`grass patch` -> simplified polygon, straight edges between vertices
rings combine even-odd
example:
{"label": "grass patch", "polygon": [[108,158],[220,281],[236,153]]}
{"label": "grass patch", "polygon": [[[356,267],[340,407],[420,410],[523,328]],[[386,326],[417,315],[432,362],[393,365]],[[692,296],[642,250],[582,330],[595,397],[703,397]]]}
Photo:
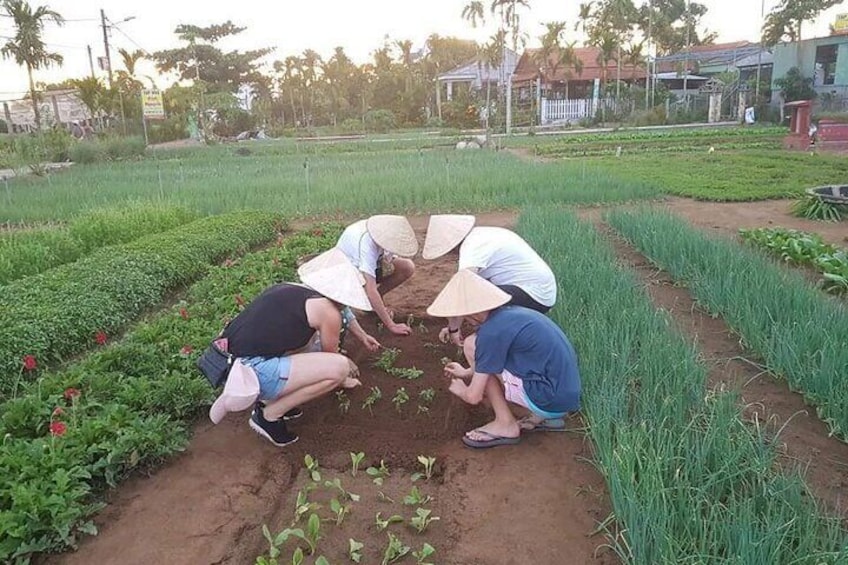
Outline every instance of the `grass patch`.
{"label": "grass patch", "polygon": [[807,401],[816,407],[819,415],[837,436],[848,440],[848,389],[845,385],[845,372],[848,365],[848,309],[823,295],[804,280],[798,273],[788,272],[754,250],[746,248],[734,241],[708,237],[667,213],[654,211],[632,213],[619,211],[608,214],[610,224],[653,262],[690,287],[693,296],[712,313],[721,315],[734,332],[741,336],[746,347],[759,354],[773,373],[786,378],[791,388],[802,393]]}
{"label": "grass patch", "polygon": [[[176,204],[211,214],[236,209],[274,209],[287,216],[310,216],[315,214],[434,211],[476,211],[561,202],[580,204],[619,202],[656,197],[657,193],[649,184],[611,175],[600,168],[587,170],[579,163],[532,164],[504,152],[479,151],[415,150],[341,152],[338,146],[314,144],[299,153],[290,154],[292,142],[205,148],[174,153],[174,157],[163,159],[166,154],[138,162],[104,163],[75,168],[47,180],[34,178],[15,179],[6,198],[0,197],[0,221],[61,219],[85,210],[131,199]],[[251,153],[241,156],[236,151],[243,148]]]}
{"label": "grass patch", "polygon": [[819,564],[843,562],[846,558],[846,537],[837,520],[823,518],[798,475],[778,473],[774,450],[760,429],[745,427],[735,396],[706,389],[706,368],[696,361],[697,352],[675,331],[667,315],[654,309],[632,271],[619,270],[613,251],[593,227],[564,212],[550,209],[529,211],[520,218],[519,231],[549,262],[564,293],[551,314],[573,341],[579,354],[584,387],[585,413],[596,450],[598,468],[605,475],[619,529],[609,533],[610,545],[626,564],[763,563]]}

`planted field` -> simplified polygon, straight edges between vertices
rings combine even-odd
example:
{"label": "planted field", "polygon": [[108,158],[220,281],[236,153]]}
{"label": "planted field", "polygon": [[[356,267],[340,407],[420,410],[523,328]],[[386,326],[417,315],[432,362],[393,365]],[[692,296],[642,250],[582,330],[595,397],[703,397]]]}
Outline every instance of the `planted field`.
{"label": "planted field", "polygon": [[62,219],[82,211],[131,199],[179,205],[206,213],[219,213],[236,209],[274,209],[289,217],[322,214],[350,214],[386,211],[473,210],[515,208],[531,203],[543,204],[553,202],[580,204],[615,202],[656,197],[657,191],[645,184],[614,177],[601,170],[586,171],[580,164],[568,163],[532,164],[511,155],[485,151],[414,151],[338,153],[329,146],[309,145],[309,151],[298,154],[277,154],[259,144],[256,153],[237,154],[242,147],[222,146],[203,151],[176,153],[138,162],[109,163],[78,167],[47,180],[29,178],[12,181],[8,198],[0,200],[0,221]]}
{"label": "planted field", "polygon": [[822,295],[798,274],[786,272],[765,257],[732,241],[708,237],[666,214],[658,212],[631,213],[618,211],[607,216],[611,225],[646,256],[678,280],[688,285],[695,298],[708,310],[722,316],[733,330],[740,335],[747,347],[761,356],[770,372],[786,378],[792,389],[802,393],[809,403],[816,406],[819,415],[839,437],[846,439],[848,432],[848,390],[844,385],[845,368],[848,364],[848,309]]}
{"label": "planted field", "polygon": [[161,234],[149,236],[127,244],[104,249],[84,259],[6,285],[0,298],[0,398],[15,391],[22,380],[32,379],[40,366],[50,366],[104,342],[148,308],[157,304],[168,292],[202,275],[214,261],[272,239],[279,224],[279,215],[261,212],[240,212],[213,218],[203,219]]}
{"label": "planted field", "polygon": [[607,480],[617,523],[609,525],[609,542],[623,562],[648,564],[721,562],[756,563],[837,563],[847,558],[845,534],[837,522],[819,516],[800,477],[775,472],[775,452],[759,429],[745,426],[734,394],[705,390],[705,371],[688,344],[671,330],[665,314],[655,311],[632,274],[617,268],[611,248],[590,225],[579,222],[567,212],[534,211],[522,217],[520,231],[550,262],[568,298],[559,302],[552,315],[574,340],[584,377],[585,411],[600,468]]}
{"label": "planted field", "polygon": [[104,208],[93,210],[71,220],[66,224],[33,227],[15,226],[4,232],[0,232],[0,285],[67,263],[72,262],[105,246],[119,244],[167,230],[196,219],[197,214],[184,208],[149,204],[117,208]]}

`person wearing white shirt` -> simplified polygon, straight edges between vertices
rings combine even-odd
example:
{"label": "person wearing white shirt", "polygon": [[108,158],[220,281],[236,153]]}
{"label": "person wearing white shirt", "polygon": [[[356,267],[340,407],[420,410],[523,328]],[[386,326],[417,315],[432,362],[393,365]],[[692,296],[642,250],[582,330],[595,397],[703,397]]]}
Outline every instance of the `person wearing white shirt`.
{"label": "person wearing white shirt", "polygon": [[415,266],[411,258],[418,252],[418,242],[411,226],[405,217],[393,215],[377,215],[350,225],[344,230],[335,247],[342,251],[359,270],[365,278],[365,290],[375,314],[390,332],[396,335],[409,335],[413,330],[405,323],[395,323],[392,312],[386,307],[383,296],[405,282],[414,274]]}
{"label": "person wearing white shirt", "polygon": [[[475,227],[476,217],[468,215],[433,215],[430,219],[423,254],[423,259],[435,259],[448,253],[459,246],[459,270],[467,269],[479,275],[511,296],[510,304],[526,307],[545,314],[556,302],[557,289],[555,277],[547,264],[523,238],[508,229],[496,227]],[[449,337],[457,346],[463,342],[460,329],[461,319],[452,317],[439,334],[443,342]]]}

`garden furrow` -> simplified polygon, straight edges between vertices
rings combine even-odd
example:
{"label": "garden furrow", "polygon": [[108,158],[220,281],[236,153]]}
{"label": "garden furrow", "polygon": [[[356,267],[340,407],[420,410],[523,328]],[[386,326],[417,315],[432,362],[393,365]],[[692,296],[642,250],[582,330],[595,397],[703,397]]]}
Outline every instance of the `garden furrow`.
{"label": "garden furrow", "polygon": [[616,211],[606,215],[610,225],[652,261],[689,287],[695,299],[713,314],[721,315],[732,330],[742,338],[746,347],[760,355],[771,372],[786,379],[792,389],[802,393],[807,401],[817,407],[819,417],[827,423],[833,433],[844,440],[848,437],[848,389],[845,385],[845,369],[848,365],[848,309],[824,296],[797,273],[787,271],[759,253],[730,240],[707,237],[669,214],[655,211],[633,212]]}
{"label": "garden furrow", "polygon": [[744,349],[721,318],[713,316],[698,306],[687,289],[677,285],[669,274],[658,269],[606,225],[598,224],[598,228],[612,243],[618,260],[626,267],[636,273],[655,307],[669,313],[679,331],[696,345],[700,361],[707,366],[709,388],[738,392],[744,416],[750,425],[763,427],[771,436],[784,468],[801,471],[817,499],[823,502],[829,512],[848,518],[848,498],[844,495],[848,482],[848,445],[829,434],[828,428],[804,402],[802,396],[789,390],[785,382],[766,371],[757,361],[757,357]]}
{"label": "garden furrow", "polygon": [[35,382],[25,384],[21,395],[0,405],[0,434],[6,438],[0,448],[0,561],[23,562],[35,553],[57,551],[73,547],[81,535],[97,532],[90,518],[101,506],[101,490],[120,481],[135,469],[153,467],[184,447],[188,439],[188,426],[208,405],[215,394],[194,366],[198,355],[229,318],[270,283],[294,279],[297,257],[330,247],[340,233],[337,227],[283,239],[278,246],[211,268],[207,276],[190,287],[184,301],[138,325],[120,341],[108,345],[60,371],[45,373]]}
{"label": "garden furrow", "polygon": [[572,339],[579,354],[583,379],[585,413],[596,450],[598,467],[606,477],[619,530],[610,531],[610,542],[624,562],[641,564],[725,562],[752,563],[836,563],[848,559],[848,538],[837,520],[823,516],[807,493],[807,487],[797,474],[775,472],[776,452],[759,429],[745,425],[734,393],[707,389],[706,367],[698,361],[691,344],[675,331],[666,313],[655,310],[633,272],[619,267],[611,247],[590,224],[579,222],[572,214],[551,209],[530,211],[520,220],[519,231],[546,258],[557,276],[562,295],[551,315]]}
{"label": "garden furrow", "polygon": [[39,367],[50,366],[106,341],[109,335],[118,332],[146,309],[158,303],[170,291],[195,279],[205,273],[210,263],[226,255],[272,239],[280,222],[277,214],[262,212],[241,212],[202,219],[164,233],[146,237],[125,245],[106,248],[86,258],[7,285],[0,297],[0,396],[13,394],[21,382],[34,378]]}

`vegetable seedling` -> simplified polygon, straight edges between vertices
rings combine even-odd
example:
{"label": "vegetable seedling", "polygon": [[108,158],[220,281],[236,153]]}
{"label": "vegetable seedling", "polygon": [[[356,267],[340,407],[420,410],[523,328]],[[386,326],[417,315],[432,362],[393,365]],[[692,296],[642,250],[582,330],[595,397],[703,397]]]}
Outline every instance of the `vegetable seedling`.
{"label": "vegetable seedling", "polygon": [[336,394],[339,409],[342,414],[347,414],[350,408],[350,399],[347,395],[344,390],[338,390]]}
{"label": "vegetable seedling", "polygon": [[435,553],[435,548],[429,544],[425,542],[421,550],[419,551],[413,551],[412,555],[416,560],[416,565],[434,565],[431,563],[425,560]]}
{"label": "vegetable seedling", "polygon": [[419,392],[419,400],[417,413],[419,414],[429,412],[429,406],[435,398],[435,390],[432,388],[428,388],[423,390]]}
{"label": "vegetable seedling", "polygon": [[316,513],[312,513],[308,519],[305,534],[305,541],[310,545],[310,555],[314,554],[318,542],[321,538],[320,531],[320,526],[321,522],[319,517]]}
{"label": "vegetable seedling", "polygon": [[312,455],[307,454],[304,458],[304,463],[309,473],[312,480],[317,483],[321,481],[321,476],[318,461],[311,456]]}
{"label": "vegetable seedling", "polygon": [[350,504],[341,504],[338,499],[334,498],[330,502],[330,511],[334,514],[335,518],[336,525],[339,526],[343,523],[345,517],[350,511]]}
{"label": "vegetable seedling", "polygon": [[379,468],[373,466],[366,468],[366,474],[373,479],[375,485],[382,486],[384,479],[390,475],[389,469],[385,464],[384,460],[381,460]]}
{"label": "vegetable seedling", "polygon": [[303,516],[309,512],[315,512],[322,507],[318,504],[307,500],[308,490],[312,490],[307,488],[299,491],[297,496],[295,513],[294,517],[293,526],[297,524]]}
{"label": "vegetable seedling", "polygon": [[[287,528],[273,537],[267,525],[263,525],[263,534],[270,546],[269,555],[271,559],[270,563],[275,563],[280,554],[280,547],[284,545],[290,537],[295,537],[305,542],[310,548],[310,555],[314,553],[315,546],[310,537],[300,528]],[[316,521],[317,520],[320,528],[320,520],[316,514],[310,515],[310,524],[313,520],[313,516]]]}
{"label": "vegetable seedling", "polygon": [[391,533],[388,534],[389,540],[383,556],[382,565],[387,565],[397,561],[409,553],[411,547],[403,545],[402,541],[398,537]]}
{"label": "vegetable seedling", "polygon": [[353,477],[356,477],[359,467],[365,456],[364,452],[355,453],[351,451],[350,455],[352,462],[352,468],[351,473]]}
{"label": "vegetable seedling", "polygon": [[396,502],[382,491],[378,491],[378,499],[383,502],[387,502],[388,503],[393,504]]}
{"label": "vegetable seedling", "polygon": [[382,398],[382,394],[380,388],[375,386],[371,388],[370,394],[366,398],[362,405],[362,409],[368,409],[369,413],[373,416],[373,406],[378,400]]}
{"label": "vegetable seedling", "polygon": [[322,555],[317,558],[315,562],[315,565],[330,565],[328,560]]}
{"label": "vegetable seedling", "polygon": [[412,476],[412,481],[415,482],[419,479],[424,478],[428,481],[431,479],[436,458],[427,456],[419,455],[417,458],[418,462],[424,467],[424,473],[414,473]]}
{"label": "vegetable seedling", "polygon": [[431,523],[440,519],[439,517],[431,517],[432,510],[421,508],[416,508],[416,516],[410,519],[410,523],[419,533],[423,533]]}
{"label": "vegetable seedling", "polygon": [[360,563],[362,556],[362,551],[364,548],[364,544],[355,540],[351,537],[349,540],[349,548],[348,555],[351,561],[356,563]]}
{"label": "vegetable seedling", "polygon": [[404,368],[394,367],[387,370],[386,372],[391,375],[402,379],[413,380],[419,379],[423,374],[423,370],[416,369],[414,366],[410,368]]}
{"label": "vegetable seedling", "polygon": [[431,501],[432,501],[432,497],[428,495],[426,496],[422,495],[417,486],[413,486],[409,494],[405,496],[403,501],[404,505],[412,506],[415,505],[421,506],[426,504]]}
{"label": "vegetable seedling", "polygon": [[294,552],[292,556],[292,560],[291,561],[292,565],[302,565],[305,558],[303,551],[300,547],[297,547]]}
{"label": "vegetable seedling", "polygon": [[399,348],[384,348],[374,365],[375,367],[384,371],[389,372],[393,367],[400,353]]}
{"label": "vegetable seedling", "polygon": [[402,406],[409,401],[409,396],[404,387],[400,387],[396,392],[395,396],[392,398],[392,402],[395,406],[398,413],[402,413]]}
{"label": "vegetable seedling", "polygon": [[390,524],[395,523],[403,523],[403,518],[399,515],[393,515],[385,519],[382,518],[380,512],[378,512],[375,517],[375,524],[378,531],[382,531],[386,529]]}
{"label": "vegetable seedling", "polygon": [[336,478],[331,481],[325,481],[325,486],[336,490],[339,492],[343,500],[350,500],[354,502],[358,502],[360,500],[360,496],[349,492],[344,489],[339,478]]}

